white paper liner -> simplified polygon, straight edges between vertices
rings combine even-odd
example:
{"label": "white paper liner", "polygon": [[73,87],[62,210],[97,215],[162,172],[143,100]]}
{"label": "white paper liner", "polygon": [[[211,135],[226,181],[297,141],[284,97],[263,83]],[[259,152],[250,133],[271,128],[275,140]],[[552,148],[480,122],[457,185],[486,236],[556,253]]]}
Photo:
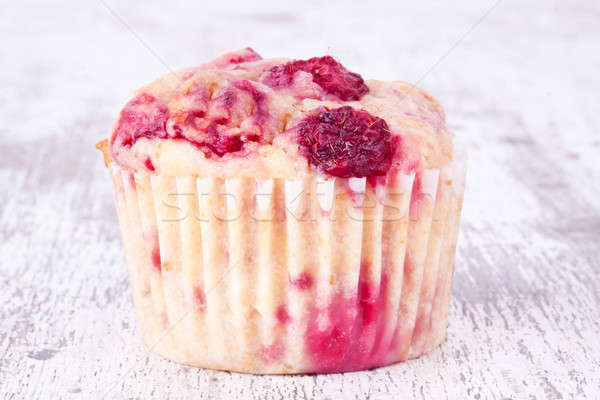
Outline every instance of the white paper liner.
{"label": "white paper liner", "polygon": [[136,311],[145,343],[152,351],[177,362],[200,367],[256,373],[338,372],[365,369],[418,357],[438,345],[445,338],[451,283],[466,169],[464,155],[440,170],[426,170],[420,174],[387,176],[387,184],[374,187],[365,179],[329,179],[311,178],[300,181],[203,178],[132,174],[112,164],[110,168]]}

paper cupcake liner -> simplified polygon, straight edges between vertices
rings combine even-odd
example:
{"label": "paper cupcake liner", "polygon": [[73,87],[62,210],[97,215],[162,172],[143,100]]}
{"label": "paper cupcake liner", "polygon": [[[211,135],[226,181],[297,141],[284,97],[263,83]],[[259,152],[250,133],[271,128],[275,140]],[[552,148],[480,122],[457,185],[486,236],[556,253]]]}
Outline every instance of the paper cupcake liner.
{"label": "paper cupcake liner", "polygon": [[154,352],[170,360],[194,366],[252,373],[299,373],[352,371],[380,366],[420,356],[438,345],[445,337],[455,250],[464,188],[465,162],[463,156],[440,170],[426,170],[417,175],[389,175],[384,184],[373,184],[365,179],[343,179],[267,180],[176,177],[130,173],[111,163],[110,168],[137,316],[145,343]]}

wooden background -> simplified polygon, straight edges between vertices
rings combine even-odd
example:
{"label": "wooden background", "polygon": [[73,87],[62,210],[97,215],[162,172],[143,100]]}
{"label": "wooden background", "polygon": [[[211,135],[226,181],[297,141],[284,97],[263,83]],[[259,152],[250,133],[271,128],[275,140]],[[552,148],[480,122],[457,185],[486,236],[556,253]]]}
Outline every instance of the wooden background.
{"label": "wooden background", "polygon": [[[600,114],[598,105],[600,89],[600,2],[522,0],[444,2],[365,2],[349,9],[346,2],[266,2],[240,6],[228,1],[127,3],[114,0],[56,1],[43,2],[3,2],[0,14],[0,305],[0,394],[7,399],[170,398],[278,399],[291,398],[548,399],[600,398]],[[172,364],[148,353],[142,345],[133,312],[109,178],[93,143],[104,137],[132,90],[169,70],[200,63],[224,51],[248,45],[265,56],[307,57],[329,53],[363,76],[411,81],[433,93],[446,107],[449,125],[469,150],[470,160],[447,341],[428,356],[399,365],[363,372],[339,375],[264,377],[201,370]]]}

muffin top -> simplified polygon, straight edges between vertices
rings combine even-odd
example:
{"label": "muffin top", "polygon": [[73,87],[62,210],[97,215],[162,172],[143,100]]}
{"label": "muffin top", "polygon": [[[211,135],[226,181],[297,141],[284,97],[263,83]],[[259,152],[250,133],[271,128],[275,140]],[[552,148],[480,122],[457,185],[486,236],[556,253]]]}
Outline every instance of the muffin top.
{"label": "muffin top", "polygon": [[121,112],[108,139],[108,159],[127,169],[139,172],[178,175],[299,179],[308,174],[342,177],[378,177],[394,170],[409,173],[416,169],[441,167],[452,159],[452,134],[446,129],[443,109],[433,97],[407,83],[396,81],[365,80],[358,74],[351,72],[330,56],[317,57],[306,60],[264,59],[250,48],[225,54],[204,65],[184,69],[164,76],[137,91]]}

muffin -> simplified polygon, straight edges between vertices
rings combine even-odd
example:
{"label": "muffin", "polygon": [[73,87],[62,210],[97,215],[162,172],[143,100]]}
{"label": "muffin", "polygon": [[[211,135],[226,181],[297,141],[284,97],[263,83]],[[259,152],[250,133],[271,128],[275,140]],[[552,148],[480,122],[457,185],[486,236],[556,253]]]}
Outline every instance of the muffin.
{"label": "muffin", "polygon": [[443,109],[433,97],[405,82],[365,80],[329,56],[301,60],[265,59],[249,48],[222,55],[209,63],[169,74],[140,89],[122,110],[108,138],[98,144],[112,179],[136,312],[144,341],[150,350],[168,359],[188,365],[222,370],[269,374],[341,372],[373,368],[421,356],[439,345],[445,338],[455,253],[464,187],[465,156],[453,146],[453,135],[446,129]]}

